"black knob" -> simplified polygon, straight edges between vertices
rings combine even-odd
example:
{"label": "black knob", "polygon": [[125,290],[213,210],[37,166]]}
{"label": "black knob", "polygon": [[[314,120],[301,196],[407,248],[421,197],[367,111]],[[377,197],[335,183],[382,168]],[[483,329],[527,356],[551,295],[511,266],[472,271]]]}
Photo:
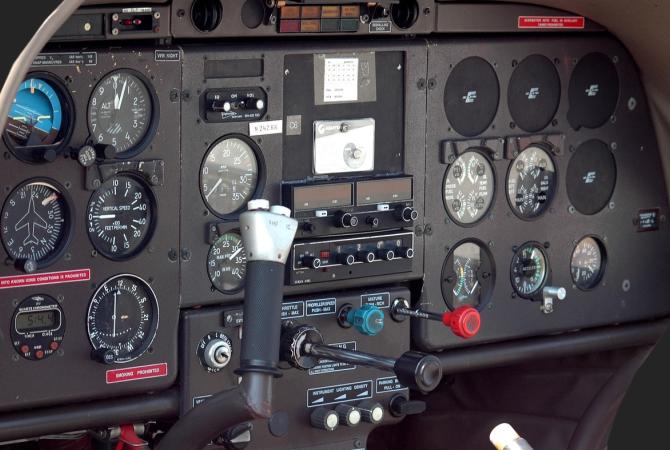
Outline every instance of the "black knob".
{"label": "black knob", "polygon": [[404,396],[399,394],[393,397],[390,402],[389,407],[390,411],[393,416],[400,417],[408,415],[420,414],[426,411],[426,402],[419,400],[407,400]]}
{"label": "black knob", "polygon": [[344,404],[340,404],[336,406],[335,410],[338,414],[340,424],[349,426],[350,427],[354,427],[358,425],[361,421],[361,412],[358,408],[348,405]]}
{"label": "black knob", "polygon": [[45,149],[40,152],[39,157],[42,160],[46,162],[51,162],[55,161],[58,156],[58,153],[52,148],[48,148],[50,149]]}
{"label": "black knob", "polygon": [[329,431],[333,431],[338,427],[339,423],[339,416],[337,412],[331,409],[324,407],[319,407],[311,412],[310,419],[311,425],[317,428]]}
{"label": "black knob", "polygon": [[316,269],[320,268],[321,264],[322,263],[320,258],[311,256],[306,256],[302,258],[302,262],[303,266],[308,267],[312,267],[310,268]]}
{"label": "black knob", "polygon": [[370,400],[366,400],[358,404],[357,406],[361,413],[363,421],[374,424],[378,424],[383,421],[384,413],[384,409],[381,404],[371,399]]}
{"label": "black knob", "polygon": [[368,251],[360,251],[356,253],[356,258],[360,261],[368,263],[374,262],[376,258],[374,252]]}
{"label": "black knob", "polygon": [[355,259],[354,255],[345,253],[341,253],[343,254],[338,254],[336,260],[337,258],[338,263],[343,265],[347,265],[349,266],[354,264],[356,259]]}
{"label": "black knob", "polygon": [[413,248],[409,247],[401,247],[397,249],[396,248],[396,252],[400,257],[408,259],[412,259],[414,256],[414,252]]}
{"label": "black knob", "polygon": [[356,227],[359,222],[358,218],[349,213],[342,212],[336,215],[336,226],[343,228]]}
{"label": "black knob", "polygon": [[115,159],[117,155],[116,149],[113,145],[101,144],[96,144],[94,147],[96,152],[97,158],[105,160]]}
{"label": "black knob", "polygon": [[435,389],[441,382],[443,373],[440,360],[434,355],[422,353],[414,351],[408,351],[395,361],[394,372],[402,385],[423,392],[429,392]]}
{"label": "black knob", "polygon": [[373,228],[377,228],[379,225],[379,217],[369,216],[366,219],[366,224]]}
{"label": "black knob", "polygon": [[112,349],[100,348],[91,352],[91,358],[95,361],[105,364],[113,364],[115,359],[115,355]]}
{"label": "black knob", "polygon": [[393,250],[387,249],[380,249],[375,253],[377,253],[377,257],[386,261],[389,261],[395,258],[395,253]]}
{"label": "black knob", "polygon": [[396,217],[400,220],[406,222],[410,222],[418,219],[418,213],[415,209],[411,207],[407,207],[399,206],[396,210]]}
{"label": "black knob", "polygon": [[36,261],[32,259],[28,258],[29,259],[19,259],[15,260],[14,264],[16,269],[22,271],[26,273],[32,273],[36,271],[38,267],[38,265]]}
{"label": "black knob", "polygon": [[308,222],[303,222],[303,223],[301,226],[302,230],[306,232],[312,233],[316,230],[316,226],[312,223]]}
{"label": "black knob", "polygon": [[251,441],[251,432],[254,428],[250,422],[246,422],[235,426],[226,431],[218,440],[227,448],[230,449],[241,450],[247,447]]}

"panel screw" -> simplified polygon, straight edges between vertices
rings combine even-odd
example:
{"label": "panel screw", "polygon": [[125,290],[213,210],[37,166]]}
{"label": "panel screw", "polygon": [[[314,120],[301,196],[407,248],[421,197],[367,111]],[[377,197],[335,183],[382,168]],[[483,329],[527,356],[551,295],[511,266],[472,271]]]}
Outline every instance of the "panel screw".
{"label": "panel screw", "polygon": [[574,214],[576,212],[576,208],[575,210],[574,206],[570,205],[568,208],[568,211],[570,214]]}
{"label": "panel screw", "polygon": [[112,35],[117,36],[119,33],[119,29],[115,28],[113,28],[112,31]]}
{"label": "panel screw", "polygon": [[432,78],[427,81],[427,85],[428,89],[432,90],[433,89],[436,87],[436,83],[437,84],[435,79]]}
{"label": "panel screw", "polygon": [[177,17],[182,18],[184,17],[186,13],[184,9],[179,9],[177,12]]}
{"label": "panel screw", "polygon": [[171,102],[177,102],[179,98],[179,90],[175,89],[174,89],[170,91],[170,93],[169,97]]}
{"label": "panel screw", "polygon": [[424,78],[420,78],[417,82],[417,88],[420,90],[425,90],[426,86],[426,81]]}
{"label": "panel screw", "polygon": [[160,19],[161,15],[159,11],[155,12],[153,16],[156,20]]}
{"label": "panel screw", "polygon": [[168,257],[171,262],[175,262],[178,258],[178,255],[176,250],[174,249],[170,249],[168,253]]}
{"label": "panel screw", "polygon": [[612,150],[616,150],[618,148],[618,144],[616,142],[612,142],[610,145],[610,146]]}
{"label": "panel screw", "polygon": [[182,249],[181,252],[181,257],[183,261],[190,261],[191,257],[191,253],[189,249]]}
{"label": "panel screw", "polygon": [[628,101],[628,108],[631,112],[632,111],[636,108],[637,104],[637,100],[633,97],[630,97]]}
{"label": "panel screw", "polygon": [[615,204],[614,202],[610,202],[609,205],[608,204],[610,210],[614,209],[615,208]]}
{"label": "panel screw", "polygon": [[630,280],[626,279],[622,281],[622,289],[624,292],[628,292],[630,290],[631,286]]}

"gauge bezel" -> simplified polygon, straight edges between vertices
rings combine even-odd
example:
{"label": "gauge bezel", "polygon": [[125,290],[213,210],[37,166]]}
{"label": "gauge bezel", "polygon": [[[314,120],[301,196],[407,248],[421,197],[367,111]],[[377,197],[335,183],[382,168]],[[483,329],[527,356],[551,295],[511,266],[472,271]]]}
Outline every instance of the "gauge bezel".
{"label": "gauge bezel", "polygon": [[[475,308],[481,312],[488,306],[492,298],[495,285],[496,275],[496,265],[493,255],[488,246],[482,241],[476,238],[467,238],[459,241],[451,247],[442,265],[440,281],[440,286],[443,300],[448,309],[452,311],[454,310],[452,289],[453,283],[449,284],[445,294],[446,283],[445,276],[449,267],[453,267],[453,263],[454,251],[462,245],[468,243],[476,244],[480,249],[482,257],[481,262],[483,267],[486,262],[489,266],[489,271],[490,275],[486,280],[487,289],[484,289],[484,282],[480,280],[482,287],[479,304]],[[488,259],[488,261],[484,261],[484,257]]]}
{"label": "gauge bezel", "polygon": [[[138,175],[131,172],[120,172],[105,180],[91,195],[87,203],[85,214],[85,218],[86,232],[90,242],[97,253],[110,260],[117,262],[130,260],[138,256],[147,246],[153,238],[155,232],[158,215],[158,205],[155,194],[148,183]],[[93,199],[105,183],[117,177],[124,177],[131,178],[143,187],[148,194],[150,204],[152,209],[150,217],[151,222],[146,234],[141,244],[134,251],[129,254],[119,257],[113,255],[101,250],[94,242],[89,231],[89,226],[88,213]]]}
{"label": "gauge bezel", "polygon": [[92,132],[90,119],[91,101],[98,87],[111,76],[120,72],[127,73],[138,78],[148,92],[149,99],[151,103],[151,115],[147,129],[143,137],[135,145],[124,151],[116,154],[114,158],[121,159],[129,159],[138,155],[144,151],[156,135],[157,130],[160,117],[160,106],[156,90],[152,82],[143,74],[135,69],[127,68],[119,68],[104,74],[94,86],[88,99],[86,109],[86,123],[89,136],[87,139],[88,145],[95,145],[97,142]]}
{"label": "gauge bezel", "polygon": [[[515,248],[510,265],[509,270],[510,282],[514,293],[519,297],[530,300],[537,300],[541,299],[543,289],[549,283],[551,272],[551,267],[549,257],[544,244],[536,241],[527,241]],[[545,271],[543,279],[538,288],[529,294],[519,292],[515,284],[512,268],[514,261],[517,257],[517,256],[523,248],[530,245],[531,245],[540,250],[545,260]]]}
{"label": "gauge bezel", "polygon": [[[35,177],[23,181],[16,185],[5,198],[0,214],[0,219],[5,211],[8,200],[21,188],[28,185],[38,183],[43,183],[48,185],[59,192],[64,200],[65,208],[64,214],[65,218],[64,235],[60,244],[49,257],[40,261],[36,261],[38,270],[50,266],[58,261],[63,255],[70,244],[75,226],[76,216],[71,197],[65,188],[59,183],[51,178],[41,177]],[[6,245],[4,235],[0,231],[0,240],[6,255],[15,262],[15,260],[11,255]]]}
{"label": "gauge bezel", "polygon": [[[446,169],[445,169],[441,186],[441,195],[443,206],[450,220],[459,226],[466,228],[470,228],[476,226],[489,217],[496,202],[497,194],[497,172],[493,161],[486,153],[487,147],[477,146],[468,148],[457,156],[454,162],[448,164]],[[464,223],[453,217],[447,206],[445,195],[445,186],[448,174],[450,169],[458,158],[470,152],[474,152],[479,154],[487,161],[490,166],[493,180],[492,187],[491,202],[482,216],[472,223]]]}
{"label": "gauge bezel", "polygon": [[[201,198],[209,212],[220,219],[237,219],[244,210],[246,204],[251,200],[259,198],[262,194],[265,187],[266,169],[264,157],[259,145],[252,139],[249,136],[237,133],[231,133],[223,136],[214,141],[206,150],[204,154],[199,168],[198,181],[198,188]],[[229,214],[221,214],[215,211],[205,197],[202,188],[202,171],[208,156],[218,144],[225,140],[235,138],[240,139],[249,145],[256,159],[258,172],[256,186],[252,194],[241,207]]]}
{"label": "gauge bezel", "polygon": [[216,236],[213,241],[209,246],[207,253],[205,264],[205,268],[207,273],[208,279],[211,284],[211,288],[212,292],[216,292],[221,293],[226,295],[230,295],[238,293],[244,290],[246,283],[246,272],[244,281],[241,287],[231,290],[222,290],[217,287],[212,280],[209,271],[209,266],[210,254],[214,246],[219,239],[224,235],[233,233],[238,235],[243,246],[246,255],[246,246],[244,246],[244,242],[239,227],[230,227],[230,228],[217,231]]}
{"label": "gauge bezel", "polygon": [[[530,222],[543,218],[549,210],[558,192],[560,180],[559,173],[559,168],[552,154],[552,147],[550,144],[541,142],[535,142],[524,147],[509,163],[506,173],[504,187],[505,190],[504,195],[510,208],[515,215],[515,216],[524,221]],[[553,193],[543,211],[539,214],[532,217],[525,217],[520,214],[511,201],[509,194],[509,176],[514,163],[521,153],[532,147],[536,147],[544,150],[554,167],[554,180]]]}
{"label": "gauge bezel", "polygon": [[[598,235],[592,234],[587,234],[576,240],[571,252],[570,253],[569,267],[570,273],[570,278],[574,287],[585,292],[591,291],[598,287],[602,281],[604,277],[608,263],[608,257],[606,248],[602,239]],[[601,256],[601,264],[600,269],[596,277],[588,287],[584,287],[575,282],[572,272],[572,263],[575,251],[578,245],[586,238],[590,238],[594,240],[598,246]]]}
{"label": "gauge bezel", "polygon": [[47,82],[56,92],[60,100],[63,116],[62,122],[65,126],[59,131],[60,140],[53,144],[30,146],[24,146],[18,145],[8,133],[6,129],[2,130],[2,138],[4,143],[12,154],[15,157],[20,161],[30,164],[44,164],[48,162],[38,157],[28,156],[22,153],[38,150],[52,149],[59,155],[64,148],[68,146],[72,137],[76,120],[76,112],[74,102],[70,92],[63,81],[57,76],[51,73],[42,71],[32,71],[27,74],[22,83],[30,79],[40,79]]}
{"label": "gauge bezel", "polygon": [[149,283],[137,275],[127,273],[123,273],[112,276],[101,283],[97,288],[94,293],[89,299],[86,317],[86,329],[89,342],[94,351],[99,349],[94,344],[90,336],[91,332],[90,325],[91,310],[93,303],[93,299],[97,297],[106,284],[120,278],[132,278],[146,289],[150,297],[150,301],[154,312],[152,319],[150,331],[147,335],[141,346],[134,351],[135,356],[120,361],[115,358],[113,364],[124,364],[135,360],[143,356],[152,345],[156,337],[159,325],[160,319],[159,303],[155,292]]}

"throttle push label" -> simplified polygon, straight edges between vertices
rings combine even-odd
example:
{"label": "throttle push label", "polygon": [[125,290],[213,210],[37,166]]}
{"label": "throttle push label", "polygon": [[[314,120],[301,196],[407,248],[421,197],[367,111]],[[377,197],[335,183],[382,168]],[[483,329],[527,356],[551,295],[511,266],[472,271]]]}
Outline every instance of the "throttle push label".
{"label": "throttle push label", "polygon": [[[352,370],[356,369],[356,366],[348,363],[336,362],[328,360],[322,360],[318,365],[313,368],[309,370],[309,375],[317,375],[327,373],[338,372],[343,371]],[[356,350],[356,342],[354,341],[347,342],[330,344],[329,345],[348,350]]]}

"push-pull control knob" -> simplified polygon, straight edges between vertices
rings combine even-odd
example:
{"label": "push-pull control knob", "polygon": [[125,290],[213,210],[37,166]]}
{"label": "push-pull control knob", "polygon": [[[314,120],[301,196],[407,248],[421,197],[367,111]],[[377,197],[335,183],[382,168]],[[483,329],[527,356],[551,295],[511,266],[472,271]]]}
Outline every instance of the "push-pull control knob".
{"label": "push-pull control knob", "polygon": [[331,431],[335,430],[338,426],[340,421],[338,413],[334,410],[323,407],[319,407],[311,412],[310,419],[311,425],[316,428],[322,429],[327,431]]}
{"label": "push-pull control knob", "polygon": [[315,269],[317,269],[321,267],[322,262],[320,258],[312,256],[306,256],[302,258],[302,263],[304,267],[309,267]]}
{"label": "push-pull control knob", "polygon": [[335,224],[337,227],[344,228],[356,227],[359,223],[359,219],[355,216],[350,213],[346,212],[341,212],[335,215]]}
{"label": "push-pull control knob", "polygon": [[358,404],[358,408],[361,412],[361,416],[363,421],[373,424],[379,424],[383,421],[384,415],[384,410],[383,406],[379,403],[373,400],[366,400]]}
{"label": "push-pull control knob", "polygon": [[349,426],[354,427],[358,425],[361,421],[361,412],[358,408],[345,404],[339,404],[335,409],[338,415],[340,424]]}
{"label": "push-pull control knob", "polygon": [[359,332],[364,335],[371,336],[375,336],[384,329],[384,313],[377,307],[373,305],[367,304],[359,308],[354,308],[349,304],[343,306],[338,313],[338,321],[340,325],[346,328],[353,327]]}
{"label": "push-pull control knob", "polygon": [[410,309],[409,302],[405,299],[395,299],[391,308],[391,317],[397,321],[402,321],[407,317],[412,317],[420,319],[433,320],[442,322],[445,326],[449,327],[455,335],[465,339],[473,338],[479,332],[481,325],[481,318],[480,314],[475,308],[468,306],[464,306],[457,308],[453,311],[447,311],[443,313],[438,313],[426,311],[419,309]]}
{"label": "push-pull control knob", "polygon": [[410,222],[418,219],[418,212],[413,208],[408,206],[402,207],[404,206],[399,206],[395,211],[396,217],[404,222]]}

